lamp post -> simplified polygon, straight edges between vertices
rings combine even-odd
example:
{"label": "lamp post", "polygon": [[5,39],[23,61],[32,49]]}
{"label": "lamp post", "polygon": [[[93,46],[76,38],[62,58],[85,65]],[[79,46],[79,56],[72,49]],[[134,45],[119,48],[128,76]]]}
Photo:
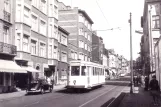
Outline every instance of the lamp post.
{"label": "lamp post", "polygon": [[130,13],[130,17],[129,21],[130,25],[130,63],[131,77],[131,83],[130,92],[132,95],[133,91],[133,84],[134,86],[133,81],[133,63],[132,50],[132,13]]}

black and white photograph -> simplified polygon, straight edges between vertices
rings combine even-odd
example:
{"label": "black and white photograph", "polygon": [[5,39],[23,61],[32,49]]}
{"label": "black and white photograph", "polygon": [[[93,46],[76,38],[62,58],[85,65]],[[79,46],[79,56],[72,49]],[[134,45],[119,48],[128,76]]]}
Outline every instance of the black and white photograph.
{"label": "black and white photograph", "polygon": [[77,0],[0,0],[0,107],[161,107],[161,26],[161,0]]}

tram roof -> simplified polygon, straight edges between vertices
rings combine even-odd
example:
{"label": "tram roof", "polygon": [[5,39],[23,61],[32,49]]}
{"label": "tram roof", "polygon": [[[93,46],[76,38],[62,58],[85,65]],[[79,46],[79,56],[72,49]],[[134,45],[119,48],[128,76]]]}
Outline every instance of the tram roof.
{"label": "tram roof", "polygon": [[70,64],[73,65],[79,64],[92,65],[102,67],[106,67],[102,65],[97,63],[85,61],[75,60],[74,61],[70,61]]}

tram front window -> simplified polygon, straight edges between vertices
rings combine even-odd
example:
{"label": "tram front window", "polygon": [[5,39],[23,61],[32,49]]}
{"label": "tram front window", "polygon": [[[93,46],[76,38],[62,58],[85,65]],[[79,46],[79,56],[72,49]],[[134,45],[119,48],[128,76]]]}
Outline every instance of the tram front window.
{"label": "tram front window", "polygon": [[82,67],[81,70],[81,75],[84,76],[85,76],[86,72],[86,66],[80,66]]}
{"label": "tram front window", "polygon": [[71,66],[71,76],[79,76],[80,74],[80,66]]}

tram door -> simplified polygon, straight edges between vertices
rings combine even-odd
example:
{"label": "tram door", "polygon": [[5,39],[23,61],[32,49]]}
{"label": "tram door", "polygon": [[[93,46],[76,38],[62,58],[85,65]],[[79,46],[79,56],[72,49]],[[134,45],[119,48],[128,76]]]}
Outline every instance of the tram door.
{"label": "tram door", "polygon": [[90,67],[88,66],[86,67],[87,75],[87,85],[90,86]]}

